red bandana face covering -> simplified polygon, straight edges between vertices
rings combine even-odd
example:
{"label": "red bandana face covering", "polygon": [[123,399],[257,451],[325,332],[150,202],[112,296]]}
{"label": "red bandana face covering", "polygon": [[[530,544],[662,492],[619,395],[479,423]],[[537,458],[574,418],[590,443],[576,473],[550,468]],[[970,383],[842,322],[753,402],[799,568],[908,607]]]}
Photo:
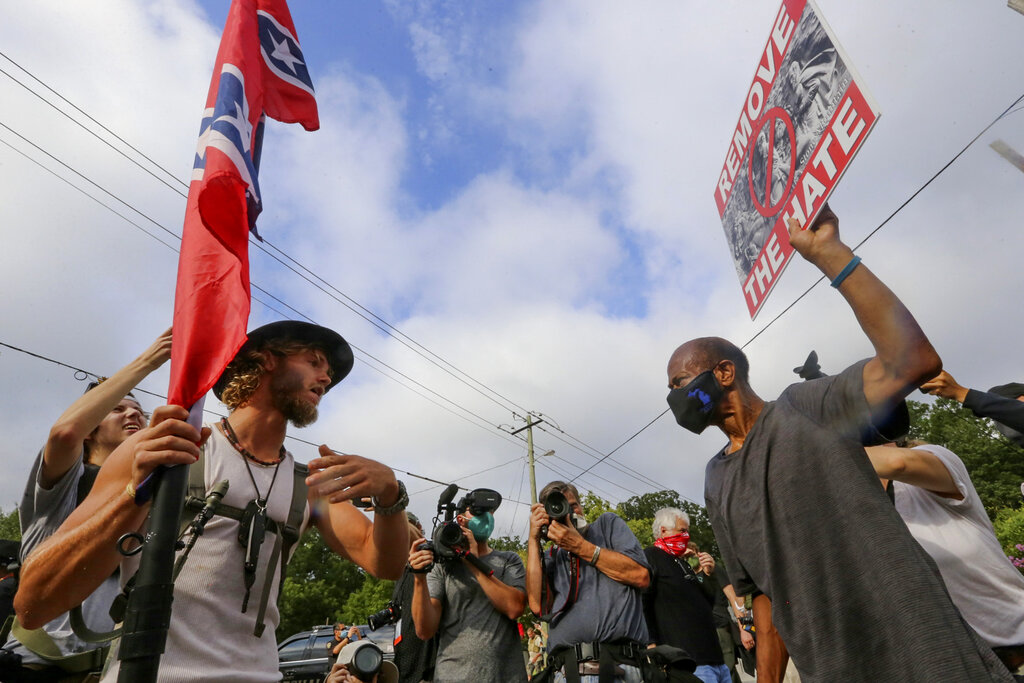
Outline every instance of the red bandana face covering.
{"label": "red bandana face covering", "polygon": [[654,545],[660,549],[676,557],[681,556],[685,551],[688,545],[690,537],[689,532],[681,532],[683,533],[668,536],[655,540]]}

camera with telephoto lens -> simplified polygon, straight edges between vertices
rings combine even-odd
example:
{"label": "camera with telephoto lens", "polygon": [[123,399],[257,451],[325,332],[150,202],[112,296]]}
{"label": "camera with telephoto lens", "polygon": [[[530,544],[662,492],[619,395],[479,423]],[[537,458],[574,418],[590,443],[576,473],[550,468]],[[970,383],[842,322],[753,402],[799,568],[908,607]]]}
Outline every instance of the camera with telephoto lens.
{"label": "camera with telephoto lens", "polygon": [[[572,507],[566,497],[562,492],[556,490],[549,493],[543,502],[546,514],[554,521],[557,521],[565,525],[569,525],[569,518],[572,513]],[[541,538],[547,540],[547,536],[549,525],[545,524],[540,529]]]}
{"label": "camera with telephoto lens", "polygon": [[401,618],[401,604],[394,601],[390,601],[385,607],[376,613],[372,614],[367,617],[367,623],[370,629],[374,631],[384,626],[396,623]]}
{"label": "camera with telephoto lens", "polygon": [[[462,526],[455,520],[455,514],[467,509],[475,516],[495,511],[502,501],[500,493],[490,489],[476,489],[471,491],[456,504],[452,502],[458,490],[457,484],[450,484],[439,498],[431,539],[420,545],[420,549],[433,551],[435,562],[445,563],[454,561],[466,555],[469,550],[469,544],[464,534]],[[417,572],[426,573],[433,567],[430,565]]]}
{"label": "camera with telephoto lens", "polygon": [[378,646],[367,640],[362,640],[347,644],[338,655],[338,663],[345,665],[349,674],[361,681],[368,683],[385,667],[391,667],[394,678],[397,679],[397,670],[392,662],[385,662],[382,650]]}

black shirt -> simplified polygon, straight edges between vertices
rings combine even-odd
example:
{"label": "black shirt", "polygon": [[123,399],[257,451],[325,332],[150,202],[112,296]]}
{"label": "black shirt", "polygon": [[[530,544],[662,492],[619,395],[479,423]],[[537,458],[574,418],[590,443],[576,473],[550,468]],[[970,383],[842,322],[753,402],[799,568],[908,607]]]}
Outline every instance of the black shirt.
{"label": "black shirt", "polygon": [[684,649],[700,665],[719,665],[725,663],[713,620],[712,611],[715,591],[720,592],[714,579],[703,574],[696,574],[683,558],[677,558],[656,547],[647,547],[644,552],[652,568],[651,584],[643,596],[644,612],[652,643],[666,644]]}
{"label": "black shirt", "polygon": [[394,649],[394,662],[399,671],[399,683],[415,683],[432,680],[437,646],[437,637],[424,641],[417,637],[412,616],[412,601],[414,590],[414,581],[408,564],[401,578],[396,583],[392,596],[392,601],[401,605],[401,617],[397,625],[396,642]]}

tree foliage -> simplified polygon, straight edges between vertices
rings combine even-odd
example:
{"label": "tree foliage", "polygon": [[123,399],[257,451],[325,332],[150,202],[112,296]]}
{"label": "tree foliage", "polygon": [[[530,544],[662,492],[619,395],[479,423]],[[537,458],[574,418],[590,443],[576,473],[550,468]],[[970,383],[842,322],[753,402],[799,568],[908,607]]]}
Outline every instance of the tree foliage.
{"label": "tree foliage", "polygon": [[366,575],[362,585],[349,595],[336,619],[348,624],[362,624],[367,623],[367,617],[383,609],[391,599],[394,586],[394,581],[378,579],[372,576]]}
{"label": "tree foliage", "polygon": [[17,506],[10,511],[6,513],[0,507],[0,539],[19,541],[21,540],[20,520]]}
{"label": "tree foliage", "polygon": [[340,557],[327,546],[318,530],[312,529],[301,540],[290,562],[280,601],[281,619],[277,634],[281,639],[319,624],[331,623],[342,613],[349,597],[362,586],[367,575],[353,563]]}
{"label": "tree foliage", "polygon": [[1024,543],[1024,508],[1011,509],[1003,508],[997,515],[993,523],[997,538],[1007,555],[1021,556],[1021,552],[1016,546]]}
{"label": "tree foliage", "polygon": [[703,506],[691,501],[683,500],[678,492],[670,490],[663,490],[631,497],[617,506],[616,512],[625,519],[645,547],[653,543],[653,519],[657,510],[668,507],[677,508],[686,513],[690,520],[690,534],[692,540],[700,550],[708,552],[718,558],[719,551],[706,510]]}
{"label": "tree foliage", "polygon": [[908,401],[911,414],[911,437],[948,448],[961,458],[990,517],[995,519],[1002,508],[1017,509],[1021,504],[1020,484],[1024,479],[1024,450],[1006,439],[995,430],[990,420],[978,417],[954,400],[940,398],[932,405]]}

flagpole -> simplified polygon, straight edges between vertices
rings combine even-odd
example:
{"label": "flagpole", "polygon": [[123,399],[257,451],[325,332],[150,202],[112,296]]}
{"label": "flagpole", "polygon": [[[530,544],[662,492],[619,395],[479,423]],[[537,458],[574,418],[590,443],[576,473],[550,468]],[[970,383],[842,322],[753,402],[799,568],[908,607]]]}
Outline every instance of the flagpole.
{"label": "flagpole", "polygon": [[[120,663],[118,683],[148,683],[156,681],[161,657],[165,649],[173,600],[173,569],[181,516],[188,485],[188,465],[177,465],[165,469],[155,483],[154,499],[149,518],[149,529],[144,543],[135,585],[129,596],[118,655]],[[188,422],[201,429],[204,400],[202,397],[190,410]]]}

